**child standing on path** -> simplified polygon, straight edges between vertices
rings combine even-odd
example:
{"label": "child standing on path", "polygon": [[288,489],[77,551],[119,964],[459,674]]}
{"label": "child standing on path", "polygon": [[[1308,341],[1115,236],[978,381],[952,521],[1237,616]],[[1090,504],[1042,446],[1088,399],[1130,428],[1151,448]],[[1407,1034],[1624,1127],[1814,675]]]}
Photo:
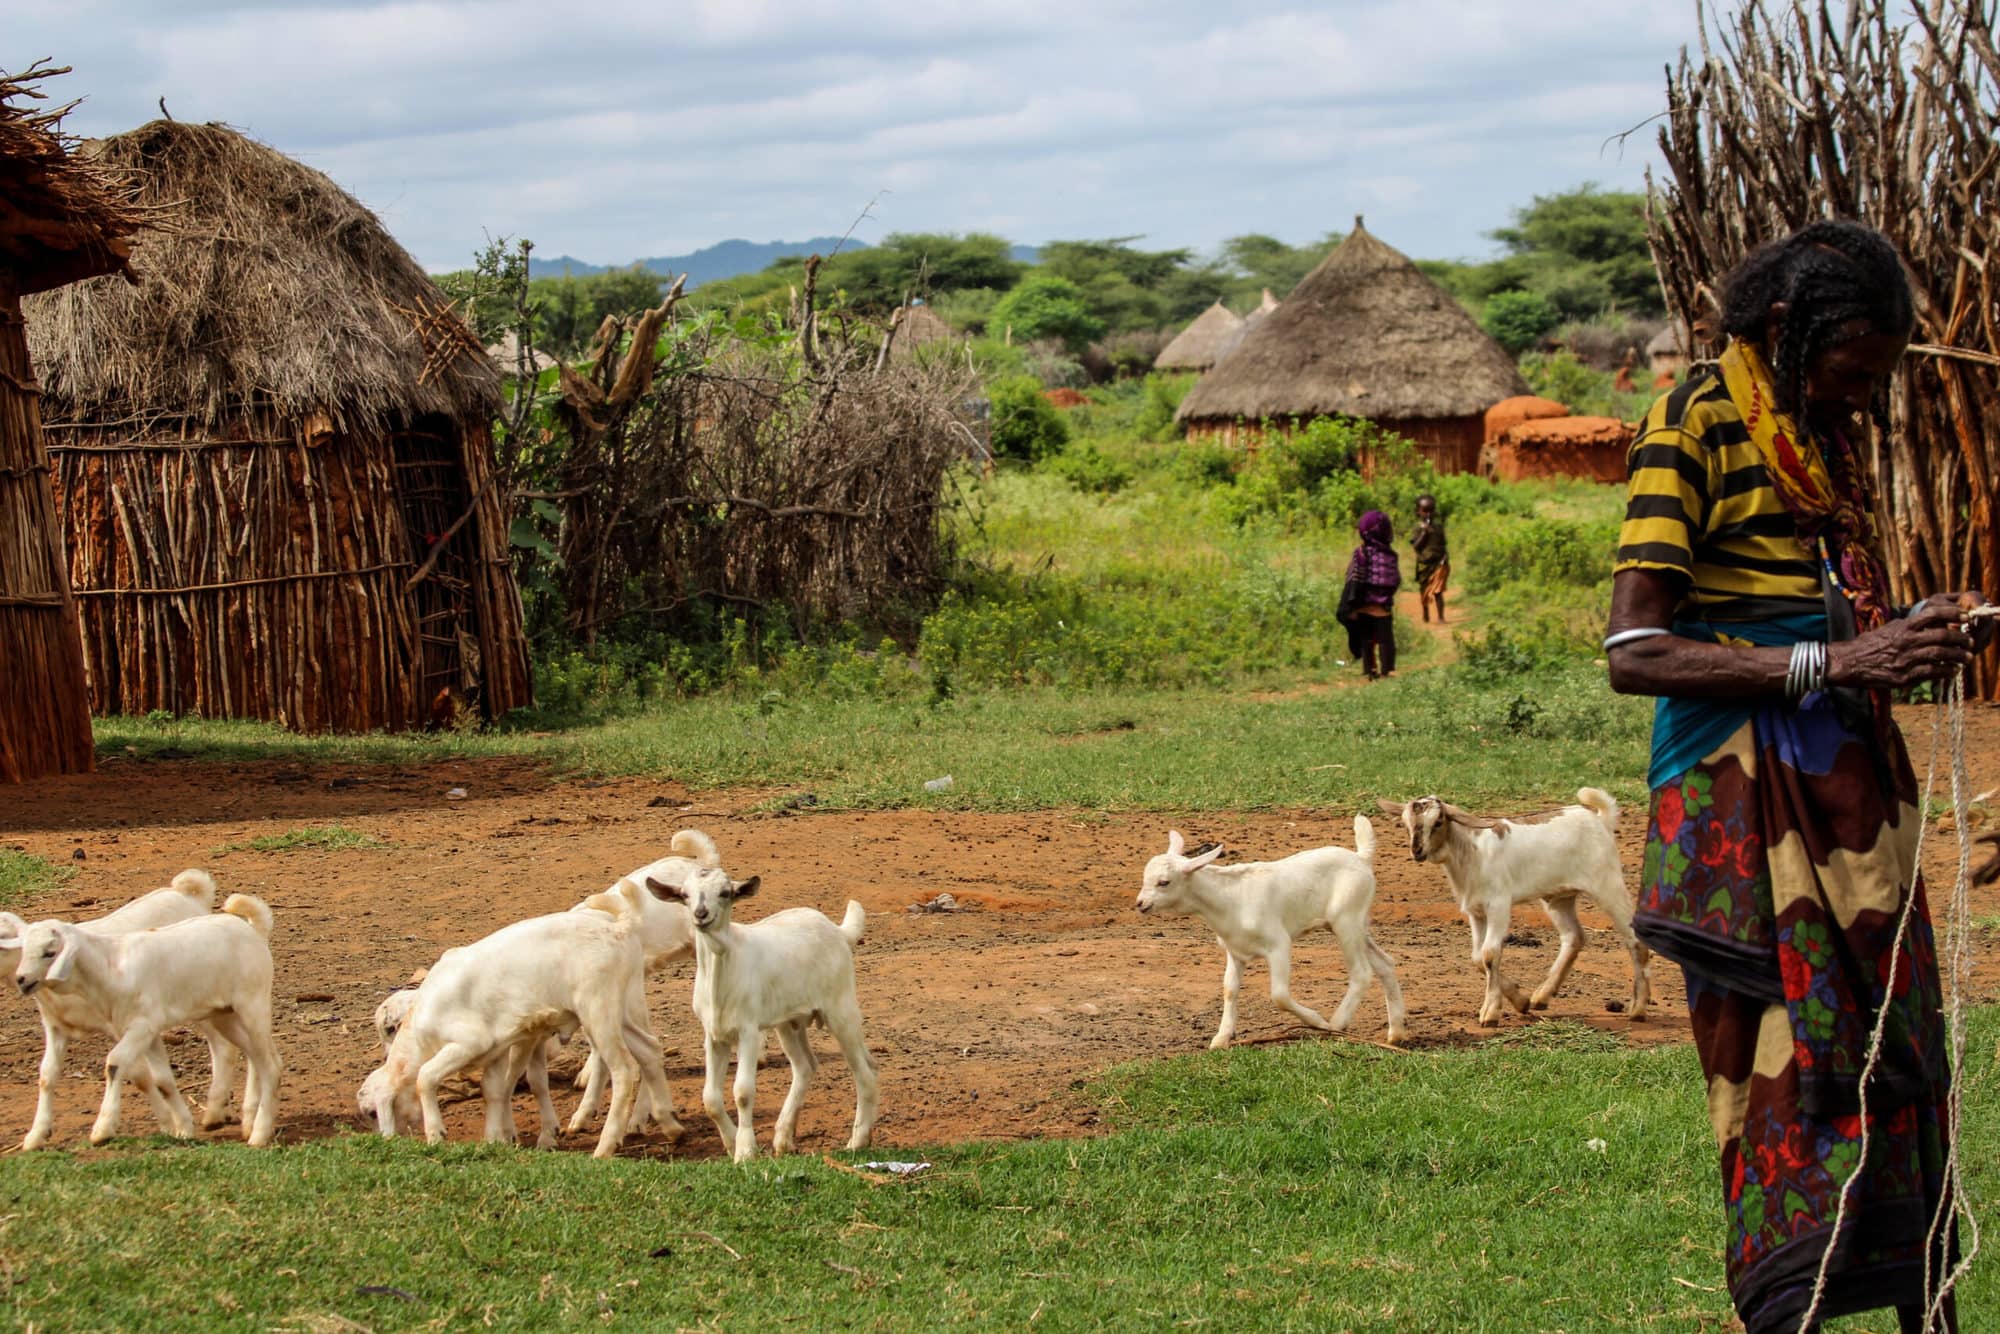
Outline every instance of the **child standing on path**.
{"label": "child standing on path", "polygon": [[1423,620],[1429,623],[1431,608],[1435,603],[1439,624],[1444,622],[1444,594],[1450,571],[1445,530],[1433,496],[1426,494],[1416,500],[1417,525],[1412,540],[1416,559],[1415,574]]}

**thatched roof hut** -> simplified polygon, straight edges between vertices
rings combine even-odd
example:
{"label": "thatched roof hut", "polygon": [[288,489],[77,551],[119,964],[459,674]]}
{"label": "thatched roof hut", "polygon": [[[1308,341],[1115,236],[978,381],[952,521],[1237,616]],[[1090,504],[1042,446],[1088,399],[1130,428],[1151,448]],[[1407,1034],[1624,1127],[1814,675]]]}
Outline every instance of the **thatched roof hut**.
{"label": "thatched roof hut", "polygon": [[1655,376],[1668,375],[1677,377],[1686,370],[1688,362],[1687,349],[1690,343],[1686,326],[1671,321],[1647,343],[1645,350],[1651,370]]}
{"label": "thatched roof hut", "polygon": [[1231,338],[1242,329],[1245,322],[1217,301],[1197,317],[1161,351],[1154,361],[1154,369],[1173,372],[1206,371],[1218,362]]}
{"label": "thatched roof hut", "polygon": [[371,213],[325,176],[226,126],[160,121],[83,147],[90,162],[129,175],[161,218],[133,249],[148,284],[137,289],[103,278],[35,299],[27,308],[29,342],[45,372],[45,413],[95,709],[271,719],[305,731],[403,729],[475,709],[491,718],[529,700],[527,654],[489,438],[501,391],[497,370],[430,280]]}
{"label": "thatched roof hut", "polygon": [[1458,303],[1422,274],[1409,259],[1369,234],[1358,217],[1352,232],[1185,397],[1177,414],[1190,436],[1234,436],[1241,426],[1256,430],[1266,418],[1286,427],[1326,414],[1365,418],[1414,440],[1443,472],[1475,470],[1488,406],[1527,389],[1514,363]]}
{"label": "thatched roof hut", "polygon": [[0,75],[0,782],[14,783],[49,774],[86,772],[92,768],[93,744],[83,658],[41,422],[39,389],[24,334],[22,296],[100,274],[128,275],[129,239],[142,222],[121,181],[72,157],[57,127],[63,110],[35,111],[29,104],[43,97],[35,83],[65,70],[38,68],[19,76]]}
{"label": "thatched roof hut", "polygon": [[914,303],[904,307],[892,317],[895,325],[890,345],[891,359],[900,362],[920,356],[924,348],[956,345],[963,341],[962,336],[930,306]]}

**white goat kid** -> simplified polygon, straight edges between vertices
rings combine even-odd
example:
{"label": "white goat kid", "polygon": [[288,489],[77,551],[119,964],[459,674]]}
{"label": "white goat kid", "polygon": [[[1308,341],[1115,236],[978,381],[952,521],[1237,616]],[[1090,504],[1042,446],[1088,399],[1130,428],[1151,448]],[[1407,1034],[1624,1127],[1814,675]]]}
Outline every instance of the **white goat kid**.
{"label": "white goat kid", "polygon": [[[1209,1047],[1225,1048],[1235,1036],[1244,964],[1260,958],[1268,961],[1273,1001],[1308,1024],[1326,1031],[1346,1031],[1370,979],[1380,977],[1388,1014],[1388,1041],[1401,1042],[1406,1034],[1406,1009],[1391,959],[1372,938],[1369,920],[1375,891],[1373,826],[1365,817],[1355,817],[1356,852],[1333,846],[1304,851],[1278,861],[1215,866],[1224,849],[1211,843],[1188,853],[1181,833],[1170,829],[1168,851],[1148,861],[1137,905],[1141,913],[1159,910],[1196,916],[1214,931],[1226,956],[1221,1023]],[[1323,928],[1334,932],[1349,969],[1347,989],[1331,1022],[1291,995],[1292,944],[1300,935]]]}
{"label": "white goat kid", "polygon": [[[20,1146],[28,1151],[46,1144],[53,1127],[53,1096],[69,1041],[103,1030],[87,998],[46,993],[35,998],[45,1035],[36,1118]],[[104,916],[75,924],[101,936],[116,936],[163,926],[211,913],[218,890],[207,872],[191,868],[176,875],[168,886],[151,891]],[[194,1024],[209,1046],[211,1075],[208,1097],[199,1123],[208,1130],[226,1124],[228,1099],[237,1073],[238,1050],[207,1024]],[[192,1124],[183,1122],[173,1104],[186,1111],[177,1089],[171,1099],[160,1090],[174,1081],[163,1044],[148,1054],[158,1078],[148,1083],[147,1092],[161,1127],[175,1134],[191,1134]],[[29,924],[12,912],[0,912],[0,966],[10,977],[19,965],[19,939]]]}
{"label": "white goat kid", "polygon": [[[812,908],[786,909],[752,924],[732,923],[735,902],[757,892],[759,878],[737,883],[723,877],[699,876],[687,888],[655,881],[646,886],[655,894],[687,904],[696,932],[693,1008],[705,1031],[704,1105],[736,1163],[754,1157],[753,1104],[758,1065],[767,1028],[775,1030],[792,1069],[792,1083],[773,1130],[772,1152],[779,1155],[796,1148],[796,1124],[808,1085],[818,1066],[808,1038],[808,1025],[817,1020],[832,1033],[850,1066],[858,1098],[849,1150],[868,1145],[878,1110],[878,1076],[865,1042],[855,983],[853,949],[863,936],[865,914],[859,902],[849,902],[841,925]],[[733,1047],[737,1063],[734,1091],[736,1121],[731,1120],[723,1085]]]}
{"label": "white goat kid", "polygon": [[[580,1027],[611,1068],[612,1102],[594,1156],[609,1157],[623,1141],[641,1081],[648,1085],[655,1107],[671,1108],[657,1042],[644,1020],[643,959],[638,930],[638,889],[621,884],[622,894],[603,896],[602,911],[552,914],[514,923],[473,944],[449,951],[430,969],[391,1044],[388,1059],[363,1087],[362,1110],[374,1113],[384,1136],[421,1115],[427,1139],[436,1144],[445,1137],[437,1086],[446,1078],[467,1066],[481,1066],[488,1140],[511,1141],[511,1092],[525,1065],[539,1056],[548,1036]],[[545,1129],[555,1123],[553,1107],[542,1106]],[[669,1111],[669,1134],[680,1132]]]}
{"label": "white goat kid", "polygon": [[244,1098],[244,1137],[255,1147],[271,1142],[281,1066],[271,1034],[271,910],[254,896],[235,894],[226,901],[220,914],[204,915],[157,928],[110,937],[60,920],[34,923],[21,933],[16,984],[24,995],[46,996],[82,1024],[115,1039],[105,1062],[107,1087],[90,1140],[100,1144],[118,1132],[123,1082],[128,1079],[167,1104],[175,1134],[191,1134],[188,1113],[165,1062],[159,1036],[170,1026],[206,1024],[247,1055],[251,1071]]}
{"label": "white goat kid", "polygon": [[[645,955],[645,971],[650,976],[694,952],[694,929],[685,905],[648,893],[639,894],[641,913],[640,935]],[[669,844],[674,853],[633,871],[619,883],[643,885],[653,881],[685,887],[690,878],[705,871],[720,874],[720,856],[711,838],[700,830],[678,830]],[[566,1129],[575,1134],[600,1112],[605,1091],[605,1065],[593,1050],[576,1078],[583,1095]],[[667,1121],[659,1121],[650,1105],[650,1096],[643,1088],[635,1117],[640,1125],[650,1116],[664,1128],[673,1120],[671,1108],[667,1109]],[[571,911],[589,911],[596,895],[575,906]]]}
{"label": "white goat kid", "polygon": [[[1618,805],[1608,793],[1589,787],[1578,789],[1578,802],[1544,819],[1521,821],[1476,817],[1432,795],[1400,805],[1383,801],[1383,809],[1399,814],[1410,836],[1413,859],[1439,863],[1471,929],[1473,958],[1485,972],[1485,992],[1478,1018],[1482,1027],[1498,1024],[1504,1001],[1522,1012],[1545,1009],[1564,981],[1582,946],[1583,934],[1575,900],[1581,893],[1612,918],[1613,928],[1632,959],[1633,985],[1628,1011],[1634,1020],[1644,1020],[1650,1000],[1647,948],[1636,939],[1631,926],[1633,906],[1625,886],[1615,840]],[[1503,974],[1500,963],[1514,905],[1537,899],[1561,934],[1556,961],[1542,984],[1530,995]]]}

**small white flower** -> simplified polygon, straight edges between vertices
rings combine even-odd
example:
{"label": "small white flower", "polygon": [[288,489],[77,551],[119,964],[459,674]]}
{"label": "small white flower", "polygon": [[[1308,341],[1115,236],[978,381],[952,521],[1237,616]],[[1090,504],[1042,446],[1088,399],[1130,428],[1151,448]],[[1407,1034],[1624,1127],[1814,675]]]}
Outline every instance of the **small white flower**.
{"label": "small white flower", "polygon": [[1592,1137],[1585,1142],[1586,1149],[1601,1154],[1605,1153],[1607,1149],[1607,1143],[1603,1138]]}

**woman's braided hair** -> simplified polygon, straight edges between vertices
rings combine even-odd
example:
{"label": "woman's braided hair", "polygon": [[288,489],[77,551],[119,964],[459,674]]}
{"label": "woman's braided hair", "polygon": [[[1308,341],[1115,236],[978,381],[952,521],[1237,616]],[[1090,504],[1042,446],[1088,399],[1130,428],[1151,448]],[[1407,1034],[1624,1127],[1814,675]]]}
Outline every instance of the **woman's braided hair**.
{"label": "woman's braided hair", "polygon": [[1838,345],[1871,332],[1906,338],[1915,321],[1911,293],[1898,253],[1882,234],[1853,221],[1823,220],[1763,246],[1744,259],[1725,279],[1721,309],[1723,331],[1762,347],[1773,303],[1784,301],[1789,307],[1780,324],[1773,375],[1781,409],[1799,417],[1805,405],[1808,368],[1818,356]]}

